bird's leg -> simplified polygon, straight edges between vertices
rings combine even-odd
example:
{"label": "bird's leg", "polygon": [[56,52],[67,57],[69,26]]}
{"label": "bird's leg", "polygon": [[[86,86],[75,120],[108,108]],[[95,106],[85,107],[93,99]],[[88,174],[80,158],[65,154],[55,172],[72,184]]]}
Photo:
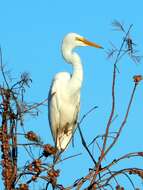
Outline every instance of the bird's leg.
{"label": "bird's leg", "polygon": [[60,159],[60,157],[63,151],[61,150],[62,151],[58,151],[58,153],[54,156],[53,165],[55,165]]}
{"label": "bird's leg", "polygon": [[[59,127],[57,127],[56,130],[56,136],[55,134],[56,138],[55,141],[55,145],[56,149],[58,149],[57,144],[58,141],[59,143]],[[53,160],[53,164],[57,164],[56,163],[59,159],[59,150],[56,154],[55,156],[54,154]]]}
{"label": "bird's leg", "polygon": [[[55,142],[57,150],[59,145],[60,145],[60,148],[61,146],[60,143],[61,145],[60,140],[61,137],[59,136],[60,132],[60,128],[57,128],[56,133],[56,144]],[[53,165],[55,165],[60,159],[60,155],[61,155],[63,151],[58,151],[54,157],[53,161]],[[58,145],[57,147],[57,143],[59,143]]]}

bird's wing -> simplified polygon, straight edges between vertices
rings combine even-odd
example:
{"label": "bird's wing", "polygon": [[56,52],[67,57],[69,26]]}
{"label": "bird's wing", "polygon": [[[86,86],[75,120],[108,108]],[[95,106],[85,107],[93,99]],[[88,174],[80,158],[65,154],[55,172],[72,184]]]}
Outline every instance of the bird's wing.
{"label": "bird's wing", "polygon": [[[73,117],[73,123],[71,123],[72,127],[72,131],[68,136],[66,135],[67,136],[63,138],[66,142],[67,140],[67,144],[64,149],[66,149],[66,148],[70,142],[72,138],[72,143],[74,146],[74,134],[76,130],[78,123],[78,119],[80,108],[80,93],[77,98],[77,100],[75,106],[75,111]],[[64,142],[63,143],[64,145]]]}
{"label": "bird's wing", "polygon": [[[71,106],[69,101],[69,105],[68,103],[66,107],[63,108],[63,104],[62,103],[61,116],[60,118],[62,118],[61,121],[62,125],[60,126],[59,131],[57,137],[57,146],[59,150],[65,150],[68,145],[70,142],[73,136],[77,126],[78,112],[79,114],[80,104],[80,93],[79,93],[75,96],[74,100],[74,104],[73,102]],[[71,100],[72,102],[72,99]]]}
{"label": "bird's wing", "polygon": [[61,121],[59,120],[61,119],[60,116],[60,106],[61,102],[60,95],[60,90],[63,84],[64,81],[64,83],[70,79],[70,77],[69,73],[64,72],[62,73],[58,73],[55,77],[53,81],[49,92],[49,97],[48,95],[49,99],[48,110],[48,115],[50,127],[54,141],[56,145],[58,130],[60,126]]}

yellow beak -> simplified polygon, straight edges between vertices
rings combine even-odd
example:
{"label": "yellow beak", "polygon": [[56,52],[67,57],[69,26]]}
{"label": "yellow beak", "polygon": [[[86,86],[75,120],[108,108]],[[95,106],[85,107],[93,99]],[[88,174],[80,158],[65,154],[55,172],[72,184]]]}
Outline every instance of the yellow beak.
{"label": "yellow beak", "polygon": [[94,47],[98,48],[102,48],[103,50],[103,47],[93,42],[86,40],[88,39],[82,38],[77,37],[76,40],[83,42],[85,45]]}

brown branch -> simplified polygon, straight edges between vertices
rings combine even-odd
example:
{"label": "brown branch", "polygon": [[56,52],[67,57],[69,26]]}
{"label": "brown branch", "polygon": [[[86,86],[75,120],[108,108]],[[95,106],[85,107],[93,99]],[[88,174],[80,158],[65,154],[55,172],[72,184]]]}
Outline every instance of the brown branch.
{"label": "brown branch", "polygon": [[9,90],[4,90],[3,88],[3,93],[2,97],[3,99],[3,104],[2,102],[4,109],[3,108],[2,119],[2,137],[1,139],[2,145],[1,144],[2,150],[1,148],[2,154],[2,165],[3,169],[2,174],[4,182],[4,184],[7,190],[12,190],[13,182],[13,175],[14,170],[12,169],[15,169],[15,165],[13,165],[12,158],[13,160],[10,148],[9,143],[10,138],[8,132],[8,119],[7,119],[9,115],[10,96]]}
{"label": "brown branch", "polygon": [[135,83],[131,96],[127,109],[123,122],[122,122],[118,132],[115,138],[111,144],[107,149],[104,154],[105,156],[107,154],[117,141],[125,124],[127,121],[127,120],[131,106],[135,92],[136,91],[137,83]]}
{"label": "brown branch", "polygon": [[111,111],[107,124],[106,129],[105,136],[102,148],[101,154],[99,158],[99,160],[96,167],[96,171],[94,176],[92,180],[91,179],[91,184],[93,184],[97,176],[97,172],[98,173],[101,166],[101,163],[105,155],[104,156],[104,152],[106,148],[107,139],[109,132],[110,127],[114,116],[115,104],[115,93],[116,77],[116,71],[118,60],[119,62],[120,55],[124,46],[126,39],[127,38],[130,31],[132,27],[132,26],[131,24],[126,34],[124,39],[123,40],[118,53],[114,64],[113,74],[112,85],[112,104]]}
{"label": "brown branch", "polygon": [[[105,184],[104,185],[105,187],[107,183],[108,184],[111,179],[116,176],[119,175],[126,173],[137,175],[141,178],[143,179],[143,170],[138,168],[124,168],[124,169],[114,172],[114,174],[113,174],[107,179]],[[134,189],[135,189],[135,187],[133,183],[131,181],[133,180],[130,181]]]}

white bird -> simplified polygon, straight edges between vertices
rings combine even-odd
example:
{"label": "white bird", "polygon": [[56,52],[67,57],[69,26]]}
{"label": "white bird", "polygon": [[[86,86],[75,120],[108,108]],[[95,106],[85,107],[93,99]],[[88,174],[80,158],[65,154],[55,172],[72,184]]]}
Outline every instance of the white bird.
{"label": "white bird", "polygon": [[83,70],[81,62],[79,55],[75,52],[73,52],[73,49],[79,46],[92,46],[98,48],[102,48],[101,46],[87,40],[83,37],[75,33],[70,33],[65,36],[65,37],[62,44],[62,53],[65,60],[73,66],[73,72],[70,76],[70,74],[66,72],[61,72],[55,75],[54,80],[53,80],[49,94],[49,122],[52,134],[55,144],[55,145],[59,151],[64,151],[69,143],[72,137],[77,126],[77,123],[78,115],[80,107],[80,90],[82,85],[83,77]]}

